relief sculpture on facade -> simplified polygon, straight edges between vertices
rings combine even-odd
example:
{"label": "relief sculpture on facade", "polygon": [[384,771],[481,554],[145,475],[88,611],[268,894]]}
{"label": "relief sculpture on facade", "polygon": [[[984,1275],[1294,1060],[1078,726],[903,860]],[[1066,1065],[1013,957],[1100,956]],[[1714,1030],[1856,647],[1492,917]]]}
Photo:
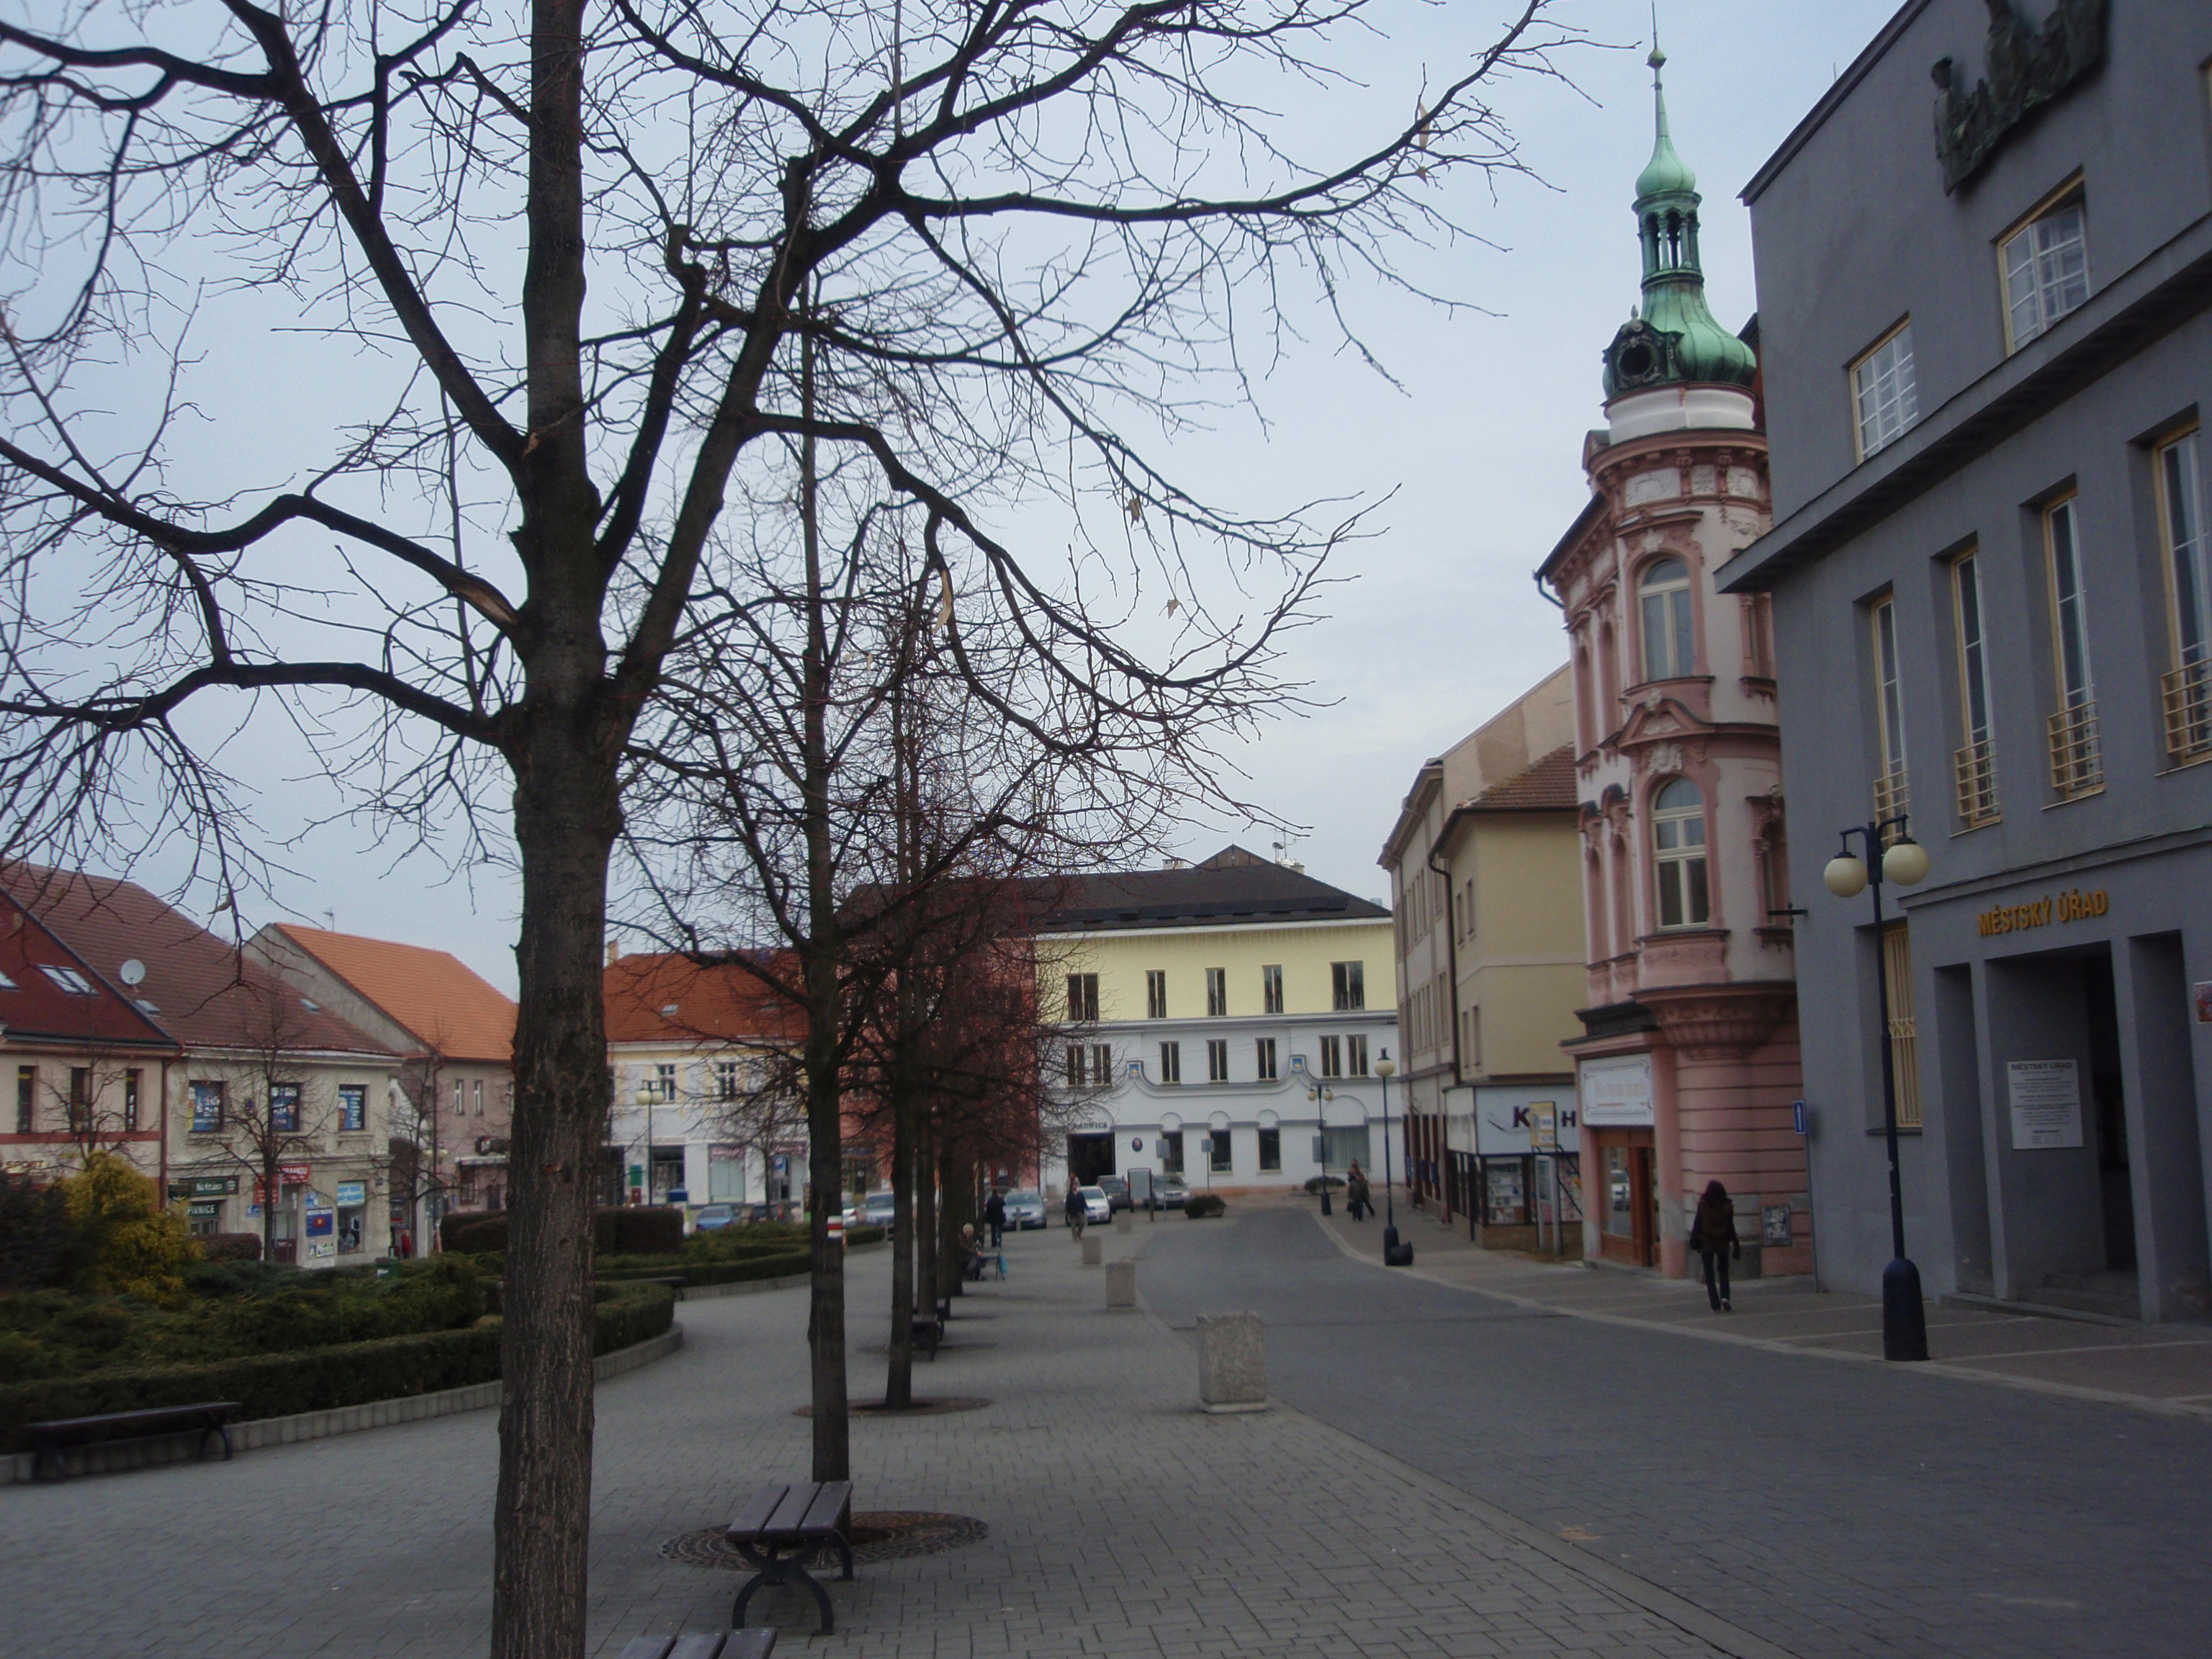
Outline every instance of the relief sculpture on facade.
{"label": "relief sculpture on facade", "polygon": [[1966,91],[1963,70],[1952,57],[1939,58],[1930,70],[1936,86],[1936,146],[1947,194],[1970,180],[2021,123],[2103,62],[2110,0],[2059,0],[2039,30],[2021,13],[2014,0],[1986,0],[1991,19],[1984,49],[1986,76]]}

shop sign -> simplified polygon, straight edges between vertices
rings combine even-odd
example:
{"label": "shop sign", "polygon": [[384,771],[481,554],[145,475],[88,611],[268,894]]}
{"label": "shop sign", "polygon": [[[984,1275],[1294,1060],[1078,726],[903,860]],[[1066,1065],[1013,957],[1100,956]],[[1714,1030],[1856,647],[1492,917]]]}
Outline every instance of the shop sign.
{"label": "shop sign", "polygon": [[304,1206],[310,1211],[329,1211],[332,1206],[331,1198],[319,1190],[310,1188],[304,1195]]}
{"label": "shop sign", "polygon": [[2212,980],[2197,983],[2192,988],[2197,1023],[2212,1025]]}
{"label": "shop sign", "polygon": [[1581,1125],[1592,1127],[1651,1126],[1655,1121],[1652,1066],[1649,1054],[1583,1061],[1578,1068]]}
{"label": "shop sign", "polygon": [[221,1200],[207,1200],[190,1203],[188,1206],[188,1213],[191,1218],[198,1219],[212,1219],[219,1217],[222,1207]]}
{"label": "shop sign", "polygon": [[1529,1127],[1531,1147],[1533,1151],[1553,1151],[1559,1146],[1559,1115],[1555,1102],[1534,1103],[1525,1109]]}
{"label": "shop sign", "polygon": [[1787,1204],[1761,1206],[1763,1243],[1765,1246],[1777,1248],[1790,1248],[1794,1243],[1791,1211]]}
{"label": "shop sign", "polygon": [[199,1176],[171,1180],[168,1195],[173,1200],[224,1196],[234,1194],[239,1191],[239,1176],[233,1175],[222,1176]]}
{"label": "shop sign", "polygon": [[334,1233],[334,1212],[325,1209],[308,1212],[305,1219],[307,1235],[311,1238],[328,1237]]}
{"label": "shop sign", "polygon": [[366,1182],[340,1182],[336,1185],[336,1202],[341,1207],[362,1206],[367,1202]]}
{"label": "shop sign", "polygon": [[2043,899],[2016,905],[1997,907],[1979,914],[1977,921],[1980,937],[1988,937],[2106,915],[2110,907],[2106,890],[2069,889]]}
{"label": "shop sign", "polygon": [[2013,1144],[2014,1150],[2081,1148],[2084,1144],[2077,1060],[2070,1059],[2008,1061],[2008,1073]]}
{"label": "shop sign", "polygon": [[337,1253],[335,1237],[311,1237],[307,1241],[307,1255],[311,1259],[333,1258]]}

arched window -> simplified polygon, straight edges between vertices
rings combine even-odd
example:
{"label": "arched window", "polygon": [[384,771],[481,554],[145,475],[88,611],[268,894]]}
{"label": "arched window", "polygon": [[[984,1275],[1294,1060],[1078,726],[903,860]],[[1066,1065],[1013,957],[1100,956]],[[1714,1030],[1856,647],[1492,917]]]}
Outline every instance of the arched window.
{"label": "arched window", "polygon": [[1679,776],[1666,782],[1653,794],[1651,806],[1658,927],[1664,928],[1703,926],[1710,918],[1710,906],[1705,821],[1702,795],[1695,785]]}
{"label": "arched window", "polygon": [[1654,681],[1683,678],[1693,673],[1694,654],[1689,571],[1680,560],[1670,557],[1654,562],[1644,572],[1639,584],[1645,681]]}

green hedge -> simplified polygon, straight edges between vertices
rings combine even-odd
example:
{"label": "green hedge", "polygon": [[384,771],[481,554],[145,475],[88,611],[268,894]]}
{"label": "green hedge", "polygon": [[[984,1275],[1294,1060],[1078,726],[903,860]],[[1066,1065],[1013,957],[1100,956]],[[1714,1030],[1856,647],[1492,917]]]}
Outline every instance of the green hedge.
{"label": "green hedge", "polygon": [[848,1229],[844,1236],[848,1247],[871,1245],[882,1242],[887,1236],[888,1229],[880,1225],[870,1225]]}
{"label": "green hedge", "polygon": [[1215,1194],[1195,1194],[1187,1200],[1183,1207],[1186,1216],[1190,1218],[1202,1218],[1224,1215],[1226,1209],[1225,1200]]}
{"label": "green hedge", "polygon": [[[24,1425],[33,1422],[216,1400],[238,1400],[244,1420],[276,1417],[424,1394],[495,1380],[500,1373],[500,1325],[489,1318],[469,1328],[345,1344],[295,1352],[259,1355],[212,1364],[122,1369],[0,1387],[0,1451],[28,1450]],[[601,1286],[595,1311],[595,1355],[635,1345],[670,1328],[675,1299],[665,1285]]]}
{"label": "green hedge", "polygon": [[680,1276],[687,1286],[751,1282],[807,1273],[811,1267],[811,1251],[786,1248],[733,1261],[701,1262],[679,1258],[656,1265],[629,1265],[602,1270],[599,1276],[603,1281],[616,1283]]}
{"label": "green hedge", "polygon": [[[671,1253],[683,1247],[684,1212],[672,1206],[632,1206],[599,1209],[594,1214],[594,1249],[601,1255]],[[504,1253],[507,1246],[508,1212],[455,1212],[441,1219],[441,1240],[445,1250],[472,1255]]]}

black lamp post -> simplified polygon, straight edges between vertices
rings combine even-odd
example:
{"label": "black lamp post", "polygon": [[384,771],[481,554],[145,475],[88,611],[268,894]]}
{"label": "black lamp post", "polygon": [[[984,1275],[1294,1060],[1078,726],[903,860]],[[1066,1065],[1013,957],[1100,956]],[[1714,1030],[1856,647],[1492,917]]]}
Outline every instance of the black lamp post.
{"label": "black lamp post", "polygon": [[[1902,814],[1841,830],[1842,849],[1823,871],[1823,883],[1837,897],[1847,899],[1870,889],[1873,899],[1879,1019],[1881,1024],[1880,1048],[1893,1257],[1883,1273],[1883,1357],[1888,1361],[1923,1361],[1929,1359],[1921,1281],[1917,1267],[1906,1256],[1901,1189],[1893,1049],[1889,1030],[1887,953],[1882,934],[1881,888],[1885,879],[1909,887],[1923,879],[1930,865],[1926,850],[1908,837],[1906,816]],[[1867,857],[1861,859],[1850,849],[1851,836],[1861,836]],[[1899,838],[1885,850],[1881,848],[1883,832],[1894,827]]]}
{"label": "black lamp post", "polygon": [[1383,1264],[1392,1266],[1411,1266],[1413,1253],[1411,1246],[1401,1243],[1395,1226],[1391,1153],[1391,1135],[1389,1107],[1389,1081],[1397,1069],[1387,1049],[1381,1050],[1374,1066],[1375,1073],[1382,1079],[1386,1176],[1386,1225],[1383,1234]]}

